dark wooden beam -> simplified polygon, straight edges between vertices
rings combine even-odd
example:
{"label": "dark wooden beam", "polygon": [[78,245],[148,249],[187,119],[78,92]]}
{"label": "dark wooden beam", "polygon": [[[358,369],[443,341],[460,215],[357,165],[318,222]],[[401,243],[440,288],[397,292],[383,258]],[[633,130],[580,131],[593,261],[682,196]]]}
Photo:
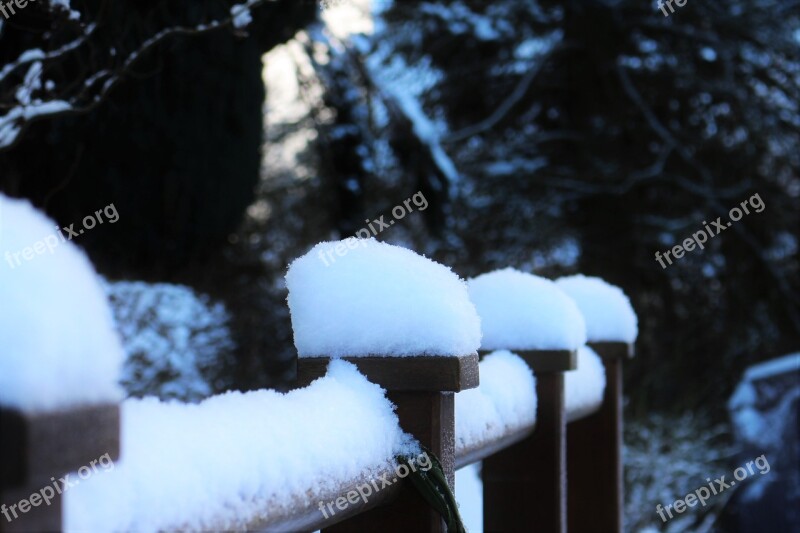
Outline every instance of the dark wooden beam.
{"label": "dark wooden beam", "polygon": [[537,399],[538,403],[536,429],[530,437],[484,459],[483,470],[484,531],[535,531],[543,533],[566,533],[566,480],[564,374],[560,372],[544,372],[536,374]]}
{"label": "dark wooden beam", "polygon": [[589,533],[621,533],[623,529],[623,467],[621,451],[623,443],[622,384],[622,370],[624,360],[633,355],[633,346],[625,343],[609,343],[590,343],[601,358],[605,369],[606,387],[602,405],[597,412],[569,424],[567,428],[567,458],[569,466],[568,475],[568,519],[571,530]]}
{"label": "dark wooden beam", "polygon": [[[347,357],[341,358],[354,364],[368,380],[379,385],[388,391],[423,391],[456,392],[477,387],[479,382],[478,363],[477,353],[458,356],[430,356],[384,357],[369,356],[363,357]],[[298,358],[296,387],[305,387],[312,381],[325,375],[331,358],[316,357],[314,358]]]}

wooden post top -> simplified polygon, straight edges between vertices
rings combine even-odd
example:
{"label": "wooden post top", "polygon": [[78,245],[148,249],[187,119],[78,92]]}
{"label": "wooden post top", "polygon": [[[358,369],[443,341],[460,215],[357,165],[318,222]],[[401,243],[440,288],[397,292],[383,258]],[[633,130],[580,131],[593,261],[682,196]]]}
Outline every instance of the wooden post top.
{"label": "wooden post top", "polygon": [[[476,352],[468,355],[456,356],[419,356],[385,357],[372,356],[358,357],[343,357],[342,359],[354,364],[363,375],[370,381],[389,391],[398,391],[457,392],[477,387],[479,383],[479,360]],[[313,380],[324,376],[331,358],[327,357],[297,358],[297,387],[305,387]]]}
{"label": "wooden post top", "polygon": [[[524,360],[535,373],[562,372],[577,369],[577,351],[573,350],[510,350]],[[482,350],[480,355],[486,355],[491,352]]]}
{"label": "wooden post top", "polygon": [[595,342],[589,342],[588,346],[594,350],[601,358],[618,358],[622,359],[631,358],[634,356],[634,344],[616,341],[597,341]]}
{"label": "wooden post top", "polygon": [[118,404],[106,404],[56,412],[31,414],[0,407],[0,491],[42,482],[49,483],[50,479],[74,471],[107,454],[113,460],[118,459],[120,447],[120,413]]}

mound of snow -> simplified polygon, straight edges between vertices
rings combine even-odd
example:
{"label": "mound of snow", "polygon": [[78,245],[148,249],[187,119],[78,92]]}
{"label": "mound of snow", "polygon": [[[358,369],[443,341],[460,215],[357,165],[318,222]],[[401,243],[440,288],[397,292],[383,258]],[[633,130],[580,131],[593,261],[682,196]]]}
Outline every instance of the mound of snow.
{"label": "mound of snow", "polygon": [[508,432],[533,424],[536,419],[537,400],[534,375],[526,363],[519,356],[507,351],[496,351],[484,358],[480,364],[480,384],[478,388],[466,390],[455,395],[456,447],[457,453],[461,450],[477,447],[483,442],[499,437]]}
{"label": "mound of snow", "polygon": [[[301,357],[326,356],[359,356],[462,355],[475,352],[480,345],[480,321],[462,280],[448,268],[407,249],[373,240],[350,239],[345,241],[320,243],[290,265],[286,278],[295,345]],[[326,255],[331,249],[344,250],[332,259],[331,254]]]}
{"label": "mound of snow", "polygon": [[629,299],[620,288],[610,284],[599,278],[580,275],[574,275],[556,280],[556,284],[576,302],[586,321],[587,336],[589,342],[598,342],[607,341],[633,343],[636,339],[638,332],[638,323],[637,318]]}
{"label": "mound of snow", "polygon": [[392,461],[396,454],[412,452],[410,438],[401,431],[393,407],[380,387],[367,381],[351,363],[332,360],[327,374],[307,387],[284,394],[273,391],[232,392],[210,398],[198,404],[166,403],[153,398],[128,400],[123,403],[122,456],[111,471],[97,473],[65,493],[65,531],[127,531],[148,532],[182,530],[238,530],[263,517],[264,510],[306,502],[316,511],[317,501],[340,484],[367,475]]}
{"label": "mound of snow", "polygon": [[565,407],[568,422],[579,419],[596,411],[602,404],[606,381],[605,370],[601,359],[591,348],[584,346],[578,349],[577,369],[565,373]]}
{"label": "mound of snow", "polygon": [[117,383],[125,354],[116,333],[106,296],[93,267],[83,252],[68,241],[62,241],[57,225],[35,209],[26,201],[14,200],[0,194],[0,320],[0,405],[30,412],[62,409],[81,405],[119,401],[123,394]]}
{"label": "mound of snow", "polygon": [[574,350],[586,343],[586,335],[584,319],[575,303],[551,281],[534,275],[521,272],[511,268],[506,268],[481,275],[468,281],[469,294],[480,316],[483,335],[481,348],[485,350],[507,349],[512,350]]}

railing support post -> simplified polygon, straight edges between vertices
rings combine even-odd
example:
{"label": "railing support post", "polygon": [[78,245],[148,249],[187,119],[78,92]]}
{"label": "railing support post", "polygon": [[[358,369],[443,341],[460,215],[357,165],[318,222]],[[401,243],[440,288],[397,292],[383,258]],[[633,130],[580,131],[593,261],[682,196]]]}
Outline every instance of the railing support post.
{"label": "railing support post", "polygon": [[[368,380],[386,389],[388,399],[397,406],[397,413],[401,428],[412,435],[439,458],[451,488],[455,489],[455,438],[454,393],[478,386],[478,354],[460,357],[357,357],[345,359],[355,364]],[[324,533],[402,532],[445,533],[445,525],[442,519],[417,492],[410,483],[403,483],[397,498],[389,503],[324,528]],[[325,373],[329,358],[304,358],[298,360],[298,386],[303,386]]]}
{"label": "railing support post", "polygon": [[623,467],[621,453],[623,443],[622,428],[623,421],[622,408],[622,369],[624,359],[632,354],[632,346],[624,343],[598,342],[589,346],[599,354],[605,368],[606,384],[602,405],[597,412],[568,424],[567,450],[569,495],[568,502],[570,529],[584,533],[621,533],[623,529]]}
{"label": "railing support post", "polygon": [[538,405],[536,427],[532,435],[521,442],[484,459],[482,472],[484,509],[484,531],[535,531],[545,533],[566,533],[566,456],[565,439],[566,417],[564,399],[564,371],[576,368],[577,360],[576,352],[566,351],[516,351],[535,372]]}

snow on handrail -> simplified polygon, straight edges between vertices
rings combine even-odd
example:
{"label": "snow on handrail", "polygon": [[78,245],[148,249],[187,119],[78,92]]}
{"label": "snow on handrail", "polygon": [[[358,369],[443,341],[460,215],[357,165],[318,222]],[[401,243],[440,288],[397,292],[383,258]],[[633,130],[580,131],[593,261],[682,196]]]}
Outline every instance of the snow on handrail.
{"label": "snow on handrail", "polygon": [[197,405],[158,401],[154,398],[126,401],[123,405],[123,454],[113,471],[97,476],[65,493],[66,530],[101,531],[227,530],[289,522],[313,515],[320,502],[362,478],[384,472],[398,453],[408,453],[413,447],[407,435],[400,430],[397,417],[381,388],[367,381],[349,362],[333,361],[326,376],[303,388],[283,394],[274,391],[234,392],[210,398]]}

